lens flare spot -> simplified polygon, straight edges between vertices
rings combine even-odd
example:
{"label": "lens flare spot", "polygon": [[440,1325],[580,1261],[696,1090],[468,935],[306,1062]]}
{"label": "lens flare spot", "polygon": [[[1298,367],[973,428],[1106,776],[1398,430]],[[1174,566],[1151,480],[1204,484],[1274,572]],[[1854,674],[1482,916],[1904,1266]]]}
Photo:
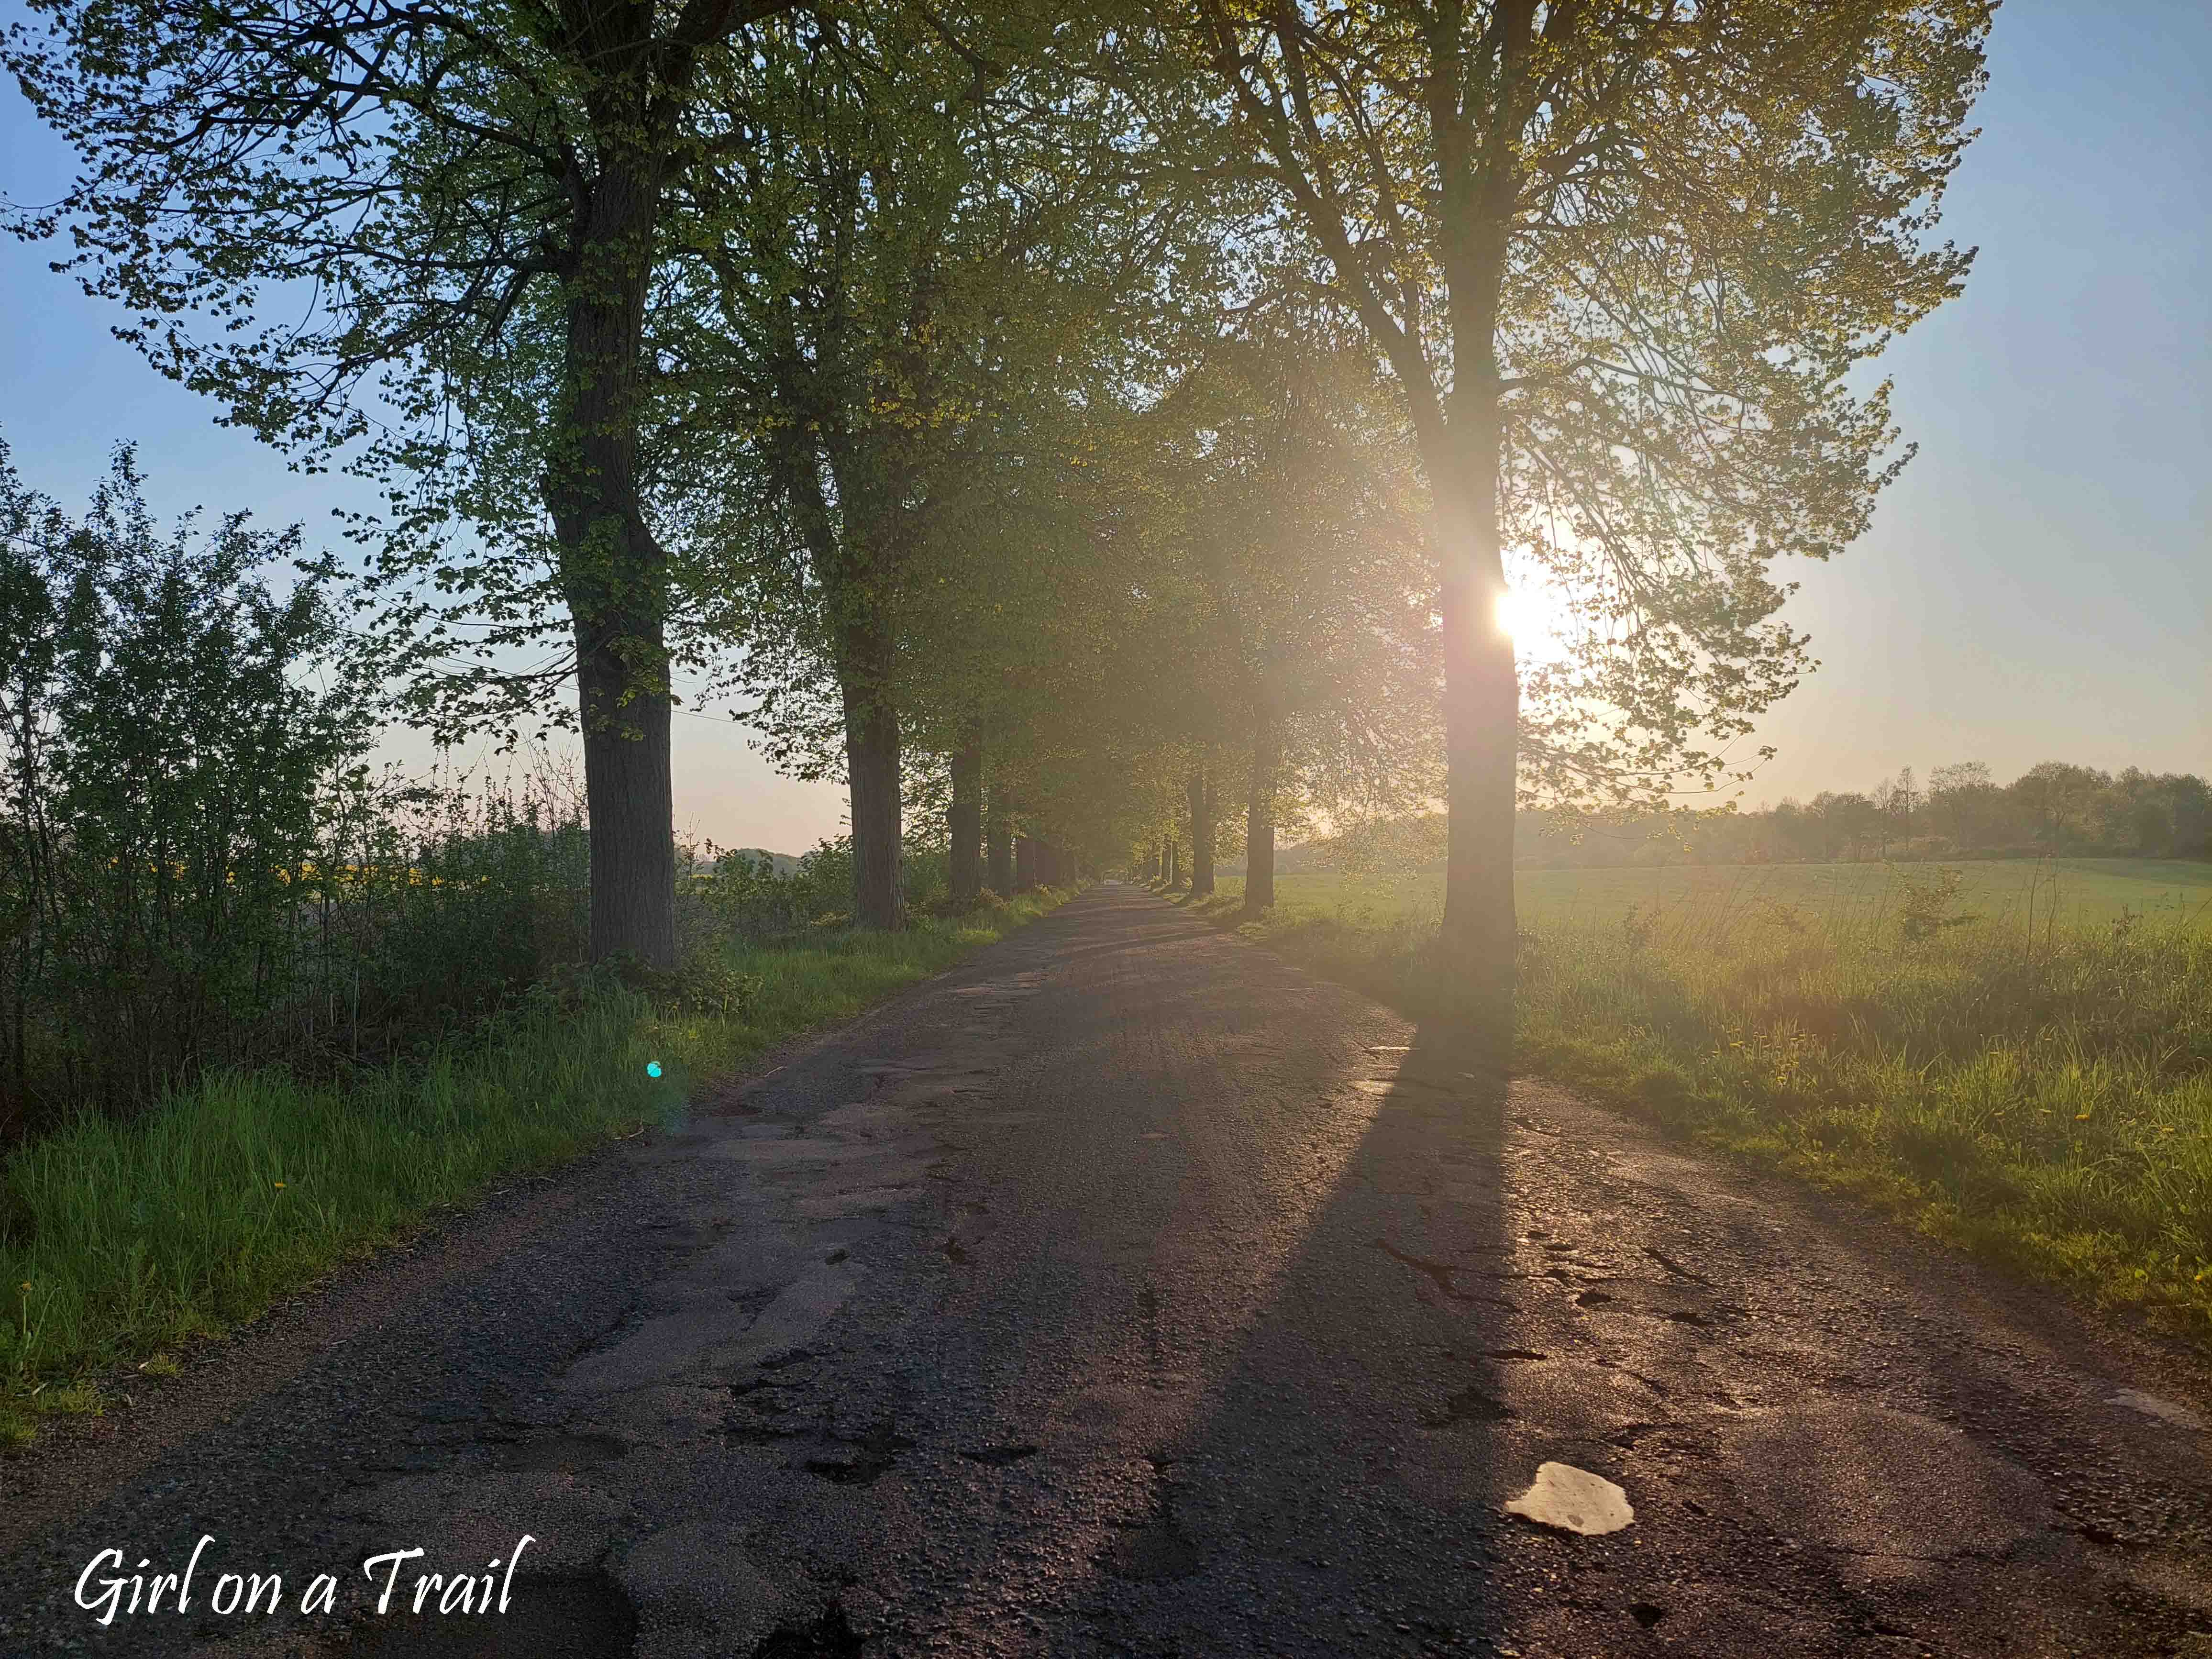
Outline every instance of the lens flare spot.
{"label": "lens flare spot", "polygon": [[648,1077],[656,1079],[663,1076],[663,1069],[659,1061],[654,1060],[647,1062],[645,1069]]}

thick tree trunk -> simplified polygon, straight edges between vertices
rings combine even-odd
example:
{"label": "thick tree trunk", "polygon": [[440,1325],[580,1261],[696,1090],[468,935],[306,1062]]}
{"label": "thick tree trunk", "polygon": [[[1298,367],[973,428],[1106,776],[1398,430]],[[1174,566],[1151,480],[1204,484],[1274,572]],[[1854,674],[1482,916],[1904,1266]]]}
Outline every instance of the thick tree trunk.
{"label": "thick tree trunk", "polygon": [[1014,881],[1017,890],[1026,890],[1036,885],[1036,843],[1030,836],[1021,836],[1014,839]]}
{"label": "thick tree trunk", "polygon": [[588,838],[589,949],[593,961],[626,953],[656,969],[672,969],[676,960],[670,703],[665,695],[640,694],[630,677],[636,647],[656,651],[662,644],[658,626],[625,628],[602,614],[591,625],[594,643],[579,649]]}
{"label": "thick tree trunk", "polygon": [[1192,775],[1188,787],[1193,838],[1193,854],[1190,893],[1194,898],[1210,896],[1215,890],[1214,852],[1214,793],[1212,780],[1202,766]]}
{"label": "thick tree trunk", "polygon": [[1517,939],[1512,863],[1517,769],[1518,680],[1512,642],[1498,612],[1505,590],[1497,520],[1499,434],[1495,420],[1468,415],[1455,423],[1449,455],[1433,459],[1427,470],[1438,491],[1449,813],[1447,880],[1440,940],[1446,961],[1465,988],[1470,1017],[1492,1036],[1510,1036]]}
{"label": "thick tree trunk", "polygon": [[645,521],[637,466],[636,442],[644,313],[660,192],[659,170],[651,157],[623,153],[611,145],[577,224],[577,268],[566,274],[563,376],[556,442],[540,489],[556,536],[561,580],[574,625],[589,830],[589,949],[593,960],[628,953],[656,968],[672,967],[676,956],[666,608],[667,559]]}
{"label": "thick tree trunk", "polygon": [[988,882],[992,890],[1004,899],[1013,894],[1012,840],[1006,802],[1000,791],[994,787],[991,792],[991,802],[988,829]]}
{"label": "thick tree trunk", "polygon": [[953,755],[951,763],[951,799],[947,818],[951,840],[950,880],[952,902],[962,909],[973,906],[980,898],[982,878],[981,858],[983,748],[980,736],[971,734],[963,747]]}
{"label": "thick tree trunk", "polygon": [[1257,718],[1254,738],[1247,826],[1247,868],[1243,900],[1244,910],[1256,914],[1271,907],[1274,902],[1274,794],[1279,763],[1279,732],[1273,711],[1263,707]]}
{"label": "thick tree trunk", "polygon": [[844,708],[854,863],[855,919],[862,927],[887,931],[901,930],[905,920],[901,864],[902,835],[898,720],[887,694],[891,651],[889,639],[872,617],[858,617],[841,629],[838,669]]}

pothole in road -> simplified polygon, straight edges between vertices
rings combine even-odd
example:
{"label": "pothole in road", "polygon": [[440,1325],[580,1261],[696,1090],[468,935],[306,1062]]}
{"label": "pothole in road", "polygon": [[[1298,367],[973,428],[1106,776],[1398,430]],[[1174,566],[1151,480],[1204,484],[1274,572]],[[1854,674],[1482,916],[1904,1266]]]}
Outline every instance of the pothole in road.
{"label": "pothole in road", "polygon": [[1441,1411],[1423,1419],[1423,1427],[1438,1430],[1466,1423],[1484,1423],[1504,1419],[1513,1414],[1509,1407],[1476,1386],[1470,1386],[1449,1397]]}
{"label": "pothole in road", "polygon": [[846,1443],[852,1447],[852,1455],[841,1458],[807,1458],[803,1466],[807,1471],[835,1484],[870,1486],[893,1466],[900,1451],[912,1449],[915,1442],[898,1434],[892,1424],[887,1420],[876,1425],[857,1441]]}
{"label": "pothole in road", "polygon": [[965,1460],[992,1467],[1004,1467],[1034,1455],[1040,1449],[1032,1444],[1008,1444],[963,1449],[958,1455]]}
{"label": "pothole in road", "polygon": [[723,1423],[725,1437],[738,1443],[757,1445],[795,1437],[800,1431],[791,1422],[792,1398],[799,1386],[770,1375],[757,1376],[730,1385],[732,1406]]}

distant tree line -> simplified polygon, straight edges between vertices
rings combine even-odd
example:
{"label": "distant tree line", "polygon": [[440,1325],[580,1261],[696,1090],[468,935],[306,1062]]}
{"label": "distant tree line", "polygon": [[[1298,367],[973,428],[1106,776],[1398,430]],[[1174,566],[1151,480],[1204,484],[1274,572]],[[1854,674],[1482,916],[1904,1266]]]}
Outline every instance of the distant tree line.
{"label": "distant tree line", "polygon": [[2055,855],[2201,859],[2212,854],[2212,785],[2192,773],[2155,774],[2131,767],[2116,773],[2057,761],[2042,762],[2002,785],[1984,763],[1969,761],[1936,767],[1923,784],[1909,766],[1867,792],[1821,792],[1806,802],[1790,798],[1765,810],[1577,819],[1546,813],[1522,813],[1516,853],[1520,862],[1559,866],[1645,863],[1814,862],[2040,857]]}

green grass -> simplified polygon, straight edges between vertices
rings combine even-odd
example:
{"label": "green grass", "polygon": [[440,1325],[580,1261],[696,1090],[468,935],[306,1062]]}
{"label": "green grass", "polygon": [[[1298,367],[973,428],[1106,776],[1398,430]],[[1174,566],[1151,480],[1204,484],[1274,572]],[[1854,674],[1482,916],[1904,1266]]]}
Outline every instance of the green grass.
{"label": "green grass", "polygon": [[[1711,917],[1743,907],[1781,902],[1810,912],[1829,925],[1863,926],[1893,910],[1908,878],[1935,867],[1957,871],[1963,909],[1996,923],[2040,931],[2111,922],[2128,915],[2212,930],[2212,864],[2193,860],[2058,860],[1968,861],[1946,866],[1869,864],[1731,866],[1519,871],[1516,884],[1522,926],[1541,927],[1568,922],[1614,923],[1632,907],[1690,909]],[[1364,912],[1372,921],[1419,920],[1433,924],[1442,910],[1443,882],[1440,872],[1397,876],[1289,875],[1277,878],[1278,908],[1301,915]],[[1241,897],[1241,878],[1222,878],[1221,895]]]}
{"label": "green grass", "polygon": [[[2130,901],[2203,885],[2204,866],[2144,866],[2101,860],[2056,869],[2042,866],[1965,866],[1954,890],[1933,866],[1524,872],[1516,1060],[1697,1140],[1855,1194],[1935,1234],[2105,1306],[2131,1306],[2212,1347],[2212,932],[2201,908]],[[1283,878],[1278,908],[1243,931],[1424,1018],[1452,1015],[1434,957],[1436,878]],[[1226,917],[1241,897],[1231,882],[1211,908]],[[2042,886],[2032,928],[2025,899],[2031,876]]]}
{"label": "green grass", "polygon": [[[46,1413],[100,1410],[120,1367],[172,1375],[180,1349],[249,1320],[346,1260],[403,1237],[506,1177],[549,1169],[612,1138],[681,1119],[690,1093],[788,1037],[836,1023],[1042,914],[1062,896],[1045,892],[957,921],[924,920],[900,936],[840,933],[799,948],[731,950],[730,967],[759,981],[736,1014],[671,1012],[617,991],[570,1007],[526,1008],[434,1052],[423,1066],[368,1075],[346,1089],[304,1085],[283,1072],[214,1074],[128,1122],[89,1115],[9,1155],[0,1189],[0,1279],[12,1317],[0,1339],[0,1444],[27,1443]],[[657,1058],[665,1075],[650,1079],[644,1066]]]}

